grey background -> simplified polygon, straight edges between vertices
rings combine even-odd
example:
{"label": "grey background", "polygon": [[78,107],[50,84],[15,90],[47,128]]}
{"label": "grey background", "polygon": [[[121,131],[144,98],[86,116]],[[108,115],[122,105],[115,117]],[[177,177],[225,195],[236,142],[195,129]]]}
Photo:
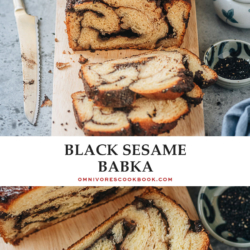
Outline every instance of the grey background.
{"label": "grey background", "polygon": [[[29,124],[25,117],[23,110],[23,94],[22,73],[18,37],[13,10],[12,1],[7,1],[1,0],[0,19],[0,77],[1,81],[0,96],[0,135],[7,136],[49,136],[51,133],[51,124],[52,108],[41,108],[39,114],[37,126],[35,127]],[[41,54],[41,100],[43,100],[45,94],[52,99],[52,91],[53,74],[47,72],[53,69],[53,65],[55,21],[56,1],[54,0],[39,1],[35,0],[25,0],[27,12],[38,17],[39,19]],[[212,0],[196,0],[197,6],[198,25],[200,49],[200,55],[202,59],[205,51],[205,50],[214,43],[221,40],[230,38],[250,41],[250,30],[237,29],[221,21],[215,14]],[[250,87],[242,90],[227,90],[215,85],[204,91],[205,93],[204,101],[205,121],[206,135],[211,136],[220,136],[223,117],[229,108],[240,101],[249,97],[250,93]]]}

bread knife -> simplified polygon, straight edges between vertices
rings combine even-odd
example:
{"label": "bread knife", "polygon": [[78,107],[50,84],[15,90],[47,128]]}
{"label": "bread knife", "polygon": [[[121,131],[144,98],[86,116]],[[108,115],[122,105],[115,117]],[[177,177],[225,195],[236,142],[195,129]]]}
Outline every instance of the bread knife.
{"label": "bread knife", "polygon": [[38,21],[37,17],[33,16],[27,14],[22,0],[13,0],[18,31],[21,50],[22,67],[23,75],[24,106],[24,111],[26,116],[28,120],[32,125],[36,124],[39,108],[40,94],[40,65],[39,46],[39,42]]}

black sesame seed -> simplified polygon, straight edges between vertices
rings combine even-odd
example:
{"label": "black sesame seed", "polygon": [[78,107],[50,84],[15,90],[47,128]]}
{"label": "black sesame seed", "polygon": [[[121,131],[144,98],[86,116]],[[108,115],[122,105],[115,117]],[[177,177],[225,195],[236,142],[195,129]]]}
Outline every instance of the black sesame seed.
{"label": "black sesame seed", "polygon": [[240,237],[245,239],[250,240],[250,187],[231,187],[226,190],[218,199],[218,204],[220,212],[222,217],[226,222],[226,230],[230,233],[235,237]]}
{"label": "black sesame seed", "polygon": [[220,59],[218,61],[214,68],[218,75],[224,78],[232,80],[240,80],[250,78],[250,63],[244,59],[235,57],[226,57],[228,58]]}

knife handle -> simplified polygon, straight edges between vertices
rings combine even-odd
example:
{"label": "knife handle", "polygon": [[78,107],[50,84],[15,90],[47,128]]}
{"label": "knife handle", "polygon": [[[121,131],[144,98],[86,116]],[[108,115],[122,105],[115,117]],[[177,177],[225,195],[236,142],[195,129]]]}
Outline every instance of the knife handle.
{"label": "knife handle", "polygon": [[22,0],[13,0],[14,6],[15,11],[21,10],[25,10],[24,4]]}

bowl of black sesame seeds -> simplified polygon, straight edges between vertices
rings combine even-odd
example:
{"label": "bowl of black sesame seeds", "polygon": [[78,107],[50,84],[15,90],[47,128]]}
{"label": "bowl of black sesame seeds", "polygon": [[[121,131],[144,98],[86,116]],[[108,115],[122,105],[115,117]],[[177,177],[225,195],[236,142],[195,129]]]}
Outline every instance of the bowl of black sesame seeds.
{"label": "bowl of black sesame seeds", "polygon": [[204,58],[204,63],[209,67],[213,69],[218,75],[218,79],[217,84],[224,88],[231,89],[237,89],[245,87],[250,86],[250,43],[244,42],[245,41],[235,40],[229,39],[216,43],[209,48],[205,53]]}
{"label": "bowl of black sesame seeds", "polygon": [[250,247],[250,187],[202,187],[199,194],[198,201],[198,209],[199,215],[203,225],[210,234],[215,238],[225,244],[235,247]]}

